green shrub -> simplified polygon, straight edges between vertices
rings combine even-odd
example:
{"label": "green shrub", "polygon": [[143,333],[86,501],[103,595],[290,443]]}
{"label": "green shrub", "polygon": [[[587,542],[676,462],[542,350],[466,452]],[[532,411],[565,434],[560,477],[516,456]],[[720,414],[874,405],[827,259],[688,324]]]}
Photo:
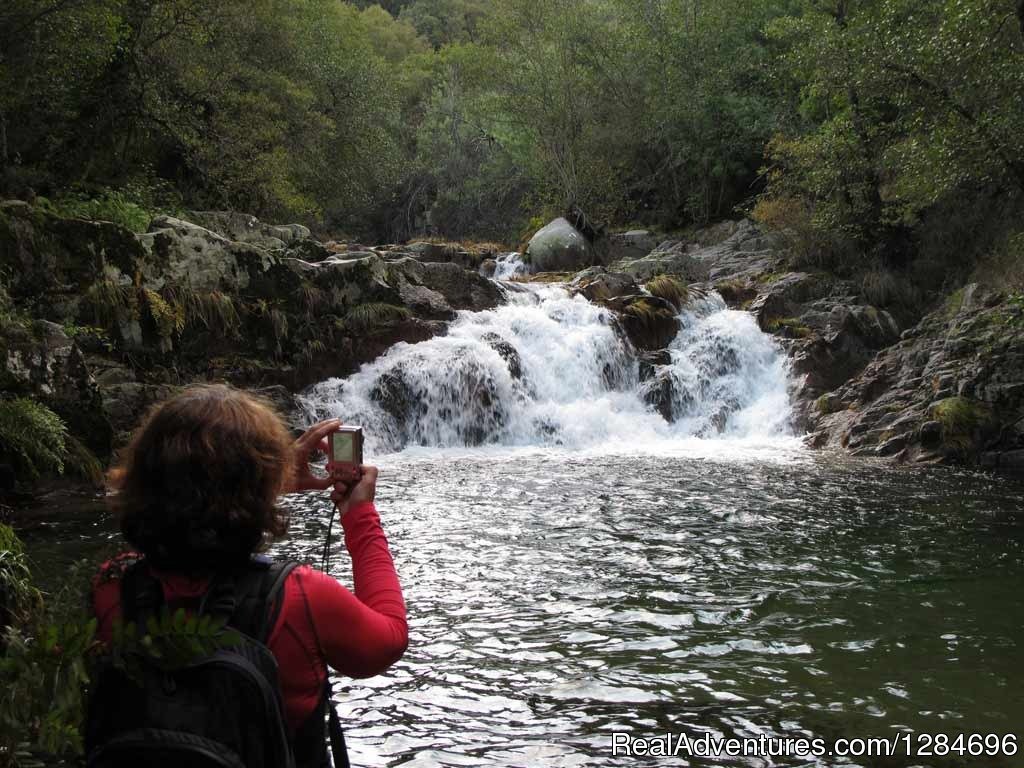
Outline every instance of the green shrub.
{"label": "green shrub", "polygon": [[991,409],[986,404],[963,397],[958,396],[940,400],[931,406],[931,417],[942,425],[943,442],[963,454],[969,454],[973,449],[980,434],[993,424],[993,415]]}
{"label": "green shrub", "polygon": [[[20,623],[27,621],[37,607],[40,600],[39,592],[31,587],[31,576],[21,541],[9,526],[0,524],[0,631],[4,630],[13,623]],[[4,644],[0,642],[0,650]]]}
{"label": "green shrub", "polygon": [[0,401],[0,453],[13,463],[18,475],[30,479],[37,479],[42,471],[63,472],[66,455],[67,428],[62,419],[50,409],[29,398],[20,398],[12,400]]}
{"label": "green shrub", "polygon": [[650,280],[645,286],[646,290],[652,295],[669,301],[677,310],[681,309],[686,302],[689,294],[686,284],[679,279],[669,275],[660,275]]}
{"label": "green shrub", "polygon": [[[0,669],[0,767],[25,767],[59,763],[82,755],[81,725],[84,717],[90,661],[95,652],[96,619],[88,617],[85,596],[89,583],[83,570],[88,564],[81,563],[73,568],[64,588],[46,601],[31,584],[31,575],[23,554],[0,549],[0,583],[13,583],[25,598],[26,604],[3,631]],[[5,537],[0,527],[0,541]]]}
{"label": "green shrub", "polygon": [[65,197],[51,201],[44,198],[37,199],[43,208],[56,215],[65,218],[76,218],[107,221],[120,225],[132,231],[141,233],[146,231],[153,217],[152,213],[144,208],[127,193],[116,190],[104,190],[93,196],[80,195]]}

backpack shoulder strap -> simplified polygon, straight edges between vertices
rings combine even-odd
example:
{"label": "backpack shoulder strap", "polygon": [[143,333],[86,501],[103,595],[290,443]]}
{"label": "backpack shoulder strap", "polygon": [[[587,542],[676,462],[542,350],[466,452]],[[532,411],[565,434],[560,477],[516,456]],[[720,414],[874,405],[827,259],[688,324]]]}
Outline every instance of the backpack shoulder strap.
{"label": "backpack shoulder strap", "polygon": [[164,602],[162,586],[157,578],[151,573],[145,560],[139,560],[126,567],[121,578],[121,602],[122,618],[125,623],[133,622],[143,625],[148,617],[156,614]]}
{"label": "backpack shoulder strap", "polygon": [[260,558],[253,560],[248,569],[237,576],[235,583],[235,609],[229,622],[232,627],[263,644],[267,642],[282,608],[281,595],[288,576],[299,564],[295,561],[274,562]]}

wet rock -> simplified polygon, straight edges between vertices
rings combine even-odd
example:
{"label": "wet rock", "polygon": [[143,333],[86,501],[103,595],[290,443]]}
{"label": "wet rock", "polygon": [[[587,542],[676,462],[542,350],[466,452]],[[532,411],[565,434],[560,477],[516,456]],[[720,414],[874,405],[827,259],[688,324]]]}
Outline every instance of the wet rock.
{"label": "wet rock", "polygon": [[595,263],[597,259],[596,253],[588,240],[565,218],[556,218],[540,230],[531,238],[524,254],[524,261],[528,262],[536,272],[556,272],[573,271]]}
{"label": "wet rock", "polygon": [[401,369],[395,368],[384,373],[380,376],[370,394],[370,398],[395,419],[400,425],[406,423],[414,411],[416,400],[415,394]]}
{"label": "wet rock", "polygon": [[424,241],[412,242],[405,246],[404,250],[409,253],[412,257],[422,261],[444,261],[448,260],[449,252],[449,247],[444,244]]}
{"label": "wet rock", "polygon": [[653,378],[656,372],[660,367],[670,365],[672,361],[671,353],[666,349],[662,349],[652,351],[639,353],[637,356],[639,367],[638,375],[641,382],[643,382]]}
{"label": "wet rock", "polygon": [[930,450],[940,447],[942,437],[942,423],[933,420],[925,422],[921,425],[918,436],[918,440],[923,448]]}
{"label": "wet rock", "polygon": [[485,259],[480,266],[480,274],[488,278],[493,278],[497,269],[497,261],[494,259]]}
{"label": "wet rock", "polygon": [[670,371],[666,369],[659,369],[640,386],[640,398],[649,405],[669,423],[675,422],[676,417],[675,407],[676,383]]}
{"label": "wet rock", "polygon": [[297,402],[294,394],[285,387],[281,385],[272,385],[274,386],[261,387],[250,390],[256,395],[265,399],[271,403],[280,415],[285,416],[294,413],[297,409]]}
{"label": "wet rock", "polygon": [[523,374],[521,357],[516,349],[511,343],[494,333],[487,333],[482,338],[491,348],[498,352],[507,365],[510,375],[514,380],[518,381],[522,379]]}

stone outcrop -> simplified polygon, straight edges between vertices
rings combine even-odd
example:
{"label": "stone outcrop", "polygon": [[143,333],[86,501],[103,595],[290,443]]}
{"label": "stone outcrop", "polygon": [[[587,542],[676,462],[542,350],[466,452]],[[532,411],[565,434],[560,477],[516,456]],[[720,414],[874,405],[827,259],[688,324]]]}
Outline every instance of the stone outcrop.
{"label": "stone outcrop", "polygon": [[903,334],[902,339],[877,355],[860,373],[818,401],[812,420],[814,446],[844,448],[860,455],[890,456],[909,461],[979,463],[989,466],[1024,468],[1024,302],[986,291],[974,284],[951,296],[948,302]]}
{"label": "stone outcrop", "polygon": [[590,268],[579,273],[568,283],[568,288],[571,293],[580,294],[592,302],[601,303],[623,296],[637,294],[640,290],[632,275],[618,272],[610,272],[603,267],[598,266]]}
{"label": "stone outcrop", "polygon": [[483,310],[499,304],[503,290],[474,270],[450,261],[418,260],[396,247],[348,249],[317,243],[301,225],[271,226],[245,215],[210,212],[191,214],[192,221],[163,216],[154,219],[147,233],[137,235],[112,223],[59,218],[23,203],[0,204],[0,310],[7,301],[19,319],[0,331],[5,391],[36,396],[64,417],[75,434],[101,455],[125,437],[148,405],[193,380],[215,379],[269,391],[281,402],[281,391],[295,391],[314,381],[349,373],[399,341],[418,342],[444,331],[444,323],[462,309]]}

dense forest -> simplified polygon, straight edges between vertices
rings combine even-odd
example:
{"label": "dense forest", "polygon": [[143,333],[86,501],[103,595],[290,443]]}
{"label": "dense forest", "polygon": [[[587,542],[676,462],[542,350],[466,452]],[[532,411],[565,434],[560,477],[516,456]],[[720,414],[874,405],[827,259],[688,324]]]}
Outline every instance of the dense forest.
{"label": "dense forest", "polygon": [[1012,227],[1024,183],[1024,8],[1022,0],[683,0],[393,0],[382,5],[313,0],[7,0],[0,9],[0,190],[8,196],[42,198],[65,211],[103,212],[143,226],[151,210],[228,208],[315,224],[321,231],[394,242],[417,234],[487,238],[514,244],[550,216],[573,204],[607,227],[641,225],[670,231],[744,213],[791,234],[796,251],[809,260],[900,270],[917,260],[914,273],[927,288],[945,287],[966,276],[978,255],[998,253],[1005,274],[1024,248]]}

